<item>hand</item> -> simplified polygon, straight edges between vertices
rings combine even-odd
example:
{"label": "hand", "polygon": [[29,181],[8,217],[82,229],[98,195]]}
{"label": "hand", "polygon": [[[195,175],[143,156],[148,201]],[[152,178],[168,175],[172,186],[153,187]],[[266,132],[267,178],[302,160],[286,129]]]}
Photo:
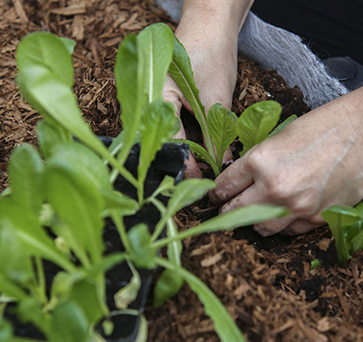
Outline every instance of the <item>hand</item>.
{"label": "hand", "polygon": [[[207,114],[210,107],[215,103],[220,103],[227,108],[231,107],[233,93],[237,77],[237,58],[238,34],[243,21],[252,2],[248,0],[231,0],[222,3],[218,0],[199,1],[193,0],[186,0],[183,9],[183,16],[175,34],[185,47],[190,57],[196,84],[200,92],[200,97]],[[183,105],[189,112],[193,112],[180,90],[172,79],[168,77],[163,94],[165,100],[174,103],[177,115],[180,120],[180,110]],[[201,173],[194,158],[190,155],[186,177],[201,177]],[[175,138],[186,139],[185,129],[181,125],[181,129]],[[227,151],[224,157],[224,162],[228,162],[233,159],[231,152]]]}
{"label": "hand", "polygon": [[291,209],[291,214],[286,217],[255,225],[254,229],[264,236],[271,235],[280,232],[287,235],[301,234],[309,231],[324,224],[320,213],[328,207],[335,204],[348,205],[356,205],[363,197],[363,160],[362,156],[363,142],[363,88],[342,97],[301,117],[278,134],[269,138],[253,148],[243,157],[230,166],[216,179],[217,188],[210,192],[210,199],[217,205],[224,205],[221,209],[222,213],[244,206],[256,203],[281,205]]}

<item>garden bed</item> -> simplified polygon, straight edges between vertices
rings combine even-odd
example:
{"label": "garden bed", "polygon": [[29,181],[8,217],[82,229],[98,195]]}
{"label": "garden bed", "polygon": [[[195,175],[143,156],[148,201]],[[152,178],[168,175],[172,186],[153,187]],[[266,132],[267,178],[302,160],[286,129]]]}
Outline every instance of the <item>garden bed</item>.
{"label": "garden bed", "polygon": [[[330,232],[323,228],[296,238],[280,237],[262,238],[249,227],[231,234],[218,233],[198,236],[184,242],[183,265],[207,284],[220,298],[250,341],[363,341],[363,252],[358,253],[343,268],[339,268]],[[45,30],[78,40],[73,59],[75,67],[75,90],[83,114],[97,135],[116,136],[121,129],[113,72],[116,49],[122,38],[129,33],[136,32],[151,23],[162,21],[174,28],[175,24],[151,1],[130,0],[52,1],[34,1],[7,0],[0,7],[0,126],[0,191],[6,187],[7,177],[5,170],[10,153],[21,142],[35,143],[35,125],[39,117],[22,99],[15,85],[15,49],[20,39],[30,31]],[[149,323],[149,341],[218,341],[211,322],[205,315],[201,304],[186,284],[176,298],[170,300],[159,309],[153,309],[150,304],[145,311]],[[283,118],[291,114],[300,115],[308,111],[299,90],[286,87],[283,80],[274,72],[263,71],[254,63],[245,58],[240,57],[238,79],[234,99],[234,112],[239,113],[248,106],[260,100],[274,99],[283,105]],[[178,213],[177,222],[182,231],[217,213],[206,199]],[[310,272],[310,262],[317,258],[322,262],[322,266]]]}

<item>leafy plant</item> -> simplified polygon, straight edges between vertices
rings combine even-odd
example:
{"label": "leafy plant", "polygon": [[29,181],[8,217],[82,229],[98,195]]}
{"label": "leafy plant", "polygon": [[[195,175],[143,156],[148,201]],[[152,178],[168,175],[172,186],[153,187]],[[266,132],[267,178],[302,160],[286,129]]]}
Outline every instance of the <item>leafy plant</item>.
{"label": "leafy plant", "polygon": [[[35,341],[14,336],[12,325],[6,318],[7,307],[11,306],[20,320],[34,325],[49,342],[87,342],[104,341],[96,328],[101,323],[106,336],[112,333],[112,316],[126,314],[140,317],[138,341],[146,341],[147,325],[142,313],[128,308],[139,292],[141,280],[136,267],[151,269],[160,266],[166,268],[156,286],[155,305],[160,305],[179,291],[184,281],[195,291],[205,306],[206,314],[210,316],[222,341],[244,341],[243,336],[224,307],[216,297],[200,280],[183,268],[181,264],[182,240],[197,234],[230,229],[272,219],[285,214],[284,208],[269,206],[250,206],[213,219],[179,234],[173,218],[176,212],[205,195],[216,184],[209,180],[188,180],[175,185],[175,180],[167,176],[150,197],[144,198],[144,187],[148,169],[164,142],[170,139],[179,128],[171,105],[162,101],[161,93],[168,69],[187,69],[183,63],[190,60],[173,61],[181,46],[166,25],[157,24],[148,27],[137,36],[130,36],[122,42],[118,52],[115,73],[119,99],[122,109],[123,131],[107,149],[93,133],[82,117],[72,90],[73,82],[73,71],[71,55],[74,43],[45,32],[31,33],[20,42],[17,52],[18,72],[18,85],[24,97],[46,120],[38,122],[37,131],[41,153],[26,143],[15,150],[9,163],[10,190],[0,197],[0,342]],[[133,275],[130,282],[116,293],[114,300],[118,311],[111,312],[107,305],[106,290],[106,272],[122,262],[128,262]],[[234,132],[229,123],[236,119],[228,111],[230,121],[223,124],[217,114],[225,110],[216,105],[208,122],[214,121],[212,132],[218,153],[225,150]],[[161,218],[152,235],[145,222],[126,230],[123,218],[133,215],[145,205],[151,204],[160,211]],[[102,236],[106,220],[112,220],[126,250],[108,255]],[[135,142],[141,143],[137,177],[130,173],[124,165]],[[119,174],[137,190],[137,201],[114,189],[113,184]],[[166,246],[168,259],[159,258],[158,251]],[[44,266],[52,264],[56,274],[46,274]],[[160,201],[160,194],[170,197],[168,204]],[[166,225],[167,237],[160,238]],[[190,87],[191,97],[198,91]],[[221,135],[216,128],[218,124],[223,131]],[[201,108],[196,97],[194,102]]]}
{"label": "leafy plant", "polygon": [[184,48],[179,41],[175,41],[173,60],[169,69],[169,73],[182,91],[192,108],[196,118],[202,130],[205,141],[206,148],[205,148],[194,142],[187,140],[173,140],[179,142],[183,141],[189,144],[191,150],[200,158],[208,163],[211,167],[215,175],[218,176],[222,169],[223,156],[231,144],[238,136],[244,147],[241,156],[243,156],[249,149],[263,141],[264,139],[277,133],[297,118],[296,114],[291,116],[273,130],[279,120],[281,112],[281,105],[274,101],[265,101],[254,104],[250,106],[241,114],[239,118],[232,112],[224,107],[220,104],[215,104],[210,108],[207,117],[205,114],[205,109],[199,98],[199,91],[196,86],[193,77],[190,61]]}
{"label": "leafy plant", "polygon": [[353,254],[363,249],[363,201],[355,207],[335,205],[330,207],[321,213],[324,220],[329,226],[335,239],[335,243],[337,251],[339,264],[341,265],[351,258]]}

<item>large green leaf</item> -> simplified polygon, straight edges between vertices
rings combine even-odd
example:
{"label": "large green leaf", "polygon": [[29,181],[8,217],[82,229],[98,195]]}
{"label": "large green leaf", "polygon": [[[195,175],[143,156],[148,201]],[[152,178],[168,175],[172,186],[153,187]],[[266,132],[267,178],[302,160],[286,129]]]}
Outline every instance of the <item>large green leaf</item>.
{"label": "large green leaf", "polygon": [[0,272],[0,293],[16,299],[17,301],[26,299],[27,297],[27,293],[25,292],[14,282]]}
{"label": "large green leaf", "polygon": [[237,136],[237,132],[236,127],[237,116],[231,111],[226,109],[220,104],[214,104],[209,110],[207,120],[207,126],[214,143],[216,149],[218,165],[221,171],[222,166],[223,156],[231,144]]}
{"label": "large green leaf", "polygon": [[16,56],[18,65],[19,72],[28,71],[31,69],[39,67],[41,69],[45,67],[63,83],[67,85],[70,89],[73,85],[73,69],[71,55],[69,52],[70,42],[60,39],[52,34],[47,32],[37,32],[28,35],[24,38],[23,38],[18,47]]}
{"label": "large green leaf", "polygon": [[335,239],[335,243],[338,255],[338,260],[339,264],[343,264],[351,257],[347,241],[345,235],[345,229],[353,225],[361,219],[359,212],[354,208],[347,206],[334,205],[322,212],[322,216],[325,222],[327,222],[330,228]]}
{"label": "large green leaf", "polygon": [[140,160],[138,168],[138,180],[142,186],[146,177],[149,168],[157,153],[162,147],[162,145],[176,133],[180,128],[178,120],[174,113],[174,107],[171,103],[167,103],[160,100],[149,104],[142,119],[141,136],[141,143]]}
{"label": "large green leaf", "polygon": [[119,160],[122,164],[125,162],[134,142],[136,133],[139,129],[143,106],[146,102],[146,97],[143,92],[144,88],[144,61],[142,51],[138,47],[136,36],[130,35],[124,39],[120,46],[116,57],[115,72],[117,96],[121,106],[122,113],[121,117],[123,125],[123,146],[119,156]]}
{"label": "large green leaf", "polygon": [[24,251],[15,231],[14,231],[8,226],[0,224],[0,272],[8,277],[12,280],[18,283],[25,283],[34,278],[33,266],[29,257]]}
{"label": "large green leaf", "polygon": [[90,253],[93,261],[95,262],[101,258],[102,252],[104,245],[101,237],[101,233],[103,226],[101,215],[104,205],[102,197],[95,183],[91,179],[81,172],[73,165],[60,160],[55,160],[48,164],[45,174],[45,182],[47,197],[49,201],[62,221],[67,225],[70,234],[84,250]]}
{"label": "large green leaf", "polygon": [[242,342],[246,341],[232,318],[229,314],[224,306],[211,290],[196,276],[184,269],[172,263],[160,258],[157,258],[157,264],[177,274],[183,278],[197,295],[204,305],[205,312],[213,321],[217,333],[222,342]]}
{"label": "large green leaf", "polygon": [[207,149],[215,162],[216,160],[214,154],[214,149],[207,125],[207,120],[204,107],[199,98],[199,91],[194,81],[194,76],[189,57],[186,50],[182,44],[175,37],[172,63],[170,64],[169,73],[180,89],[193,110],[195,116],[201,127],[205,140]]}
{"label": "large green leaf", "polygon": [[175,238],[171,239],[167,238],[154,243],[154,246],[161,247],[173,240],[181,240],[198,234],[212,232],[216,231],[231,230],[239,227],[246,226],[266,221],[286,215],[288,212],[285,208],[276,206],[266,205],[252,205],[240,208],[226,214],[218,216],[199,225],[179,233]]}
{"label": "large green leaf", "polygon": [[67,142],[61,143],[54,147],[53,154],[50,162],[54,162],[56,159],[59,164],[66,163],[71,164],[79,170],[86,177],[91,180],[96,184],[99,189],[107,189],[111,190],[112,186],[109,180],[109,174],[107,166],[103,162],[101,158],[91,150],[85,146],[81,144],[74,141]]}
{"label": "large green leaf", "polygon": [[[43,117],[65,129],[110,162],[126,179],[136,186],[136,182],[130,173],[115,161],[106,148],[93,133],[89,126],[83,119],[74,94],[71,88],[73,80],[73,75],[68,71],[73,69],[70,55],[65,46],[56,36],[46,33],[39,32],[30,35],[23,39],[20,43],[17,50],[17,60],[18,68],[17,83],[22,94],[25,98]],[[58,65],[57,60],[63,61]],[[39,50],[37,44],[41,47]]]}
{"label": "large green leaf", "polygon": [[31,212],[36,215],[38,215],[41,208],[44,195],[43,186],[43,172],[44,168],[43,163],[39,154],[33,147],[27,144],[23,144],[15,150],[11,157],[9,164],[9,170],[10,182],[12,190],[12,197],[18,204],[22,208],[27,211]]}
{"label": "large green leaf", "polygon": [[54,245],[52,240],[40,226],[38,221],[31,215],[27,214],[18,206],[16,202],[11,199],[4,199],[0,201],[0,230],[2,226],[4,226],[15,231],[24,251],[29,255],[42,257],[53,262],[68,271],[74,270],[74,266]]}
{"label": "large green leaf", "polygon": [[241,155],[243,155],[254,146],[262,142],[266,138],[267,138],[272,129],[276,126],[280,117],[282,109],[280,104],[275,101],[262,101],[254,104],[248,107],[241,115],[237,122],[237,133],[243,145],[243,150]]}
{"label": "large green leaf", "polygon": [[147,95],[149,103],[162,99],[162,93],[168,69],[172,59],[174,40],[174,36],[172,30],[166,24],[158,23],[147,27],[137,36],[137,46],[142,51],[144,63],[144,94]]}
{"label": "large green leaf", "polygon": [[89,323],[85,314],[83,310],[75,303],[70,302],[59,305],[53,312],[51,324],[50,335],[50,342],[89,342]]}
{"label": "large green leaf", "polygon": [[0,317],[0,342],[13,342],[13,329],[11,323],[4,318],[2,317]]}

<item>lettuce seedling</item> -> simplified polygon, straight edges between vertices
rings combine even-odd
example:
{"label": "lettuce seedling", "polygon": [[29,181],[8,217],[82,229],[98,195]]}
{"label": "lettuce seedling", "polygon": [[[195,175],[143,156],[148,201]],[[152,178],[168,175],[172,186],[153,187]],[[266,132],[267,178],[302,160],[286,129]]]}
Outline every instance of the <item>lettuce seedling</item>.
{"label": "lettuce seedling", "polygon": [[[44,32],[30,34],[21,41],[17,51],[18,73],[17,81],[23,97],[46,119],[38,123],[37,131],[42,157],[35,148],[25,144],[15,150],[9,163],[10,190],[0,197],[0,340],[17,341],[11,326],[4,316],[8,303],[13,303],[20,320],[34,325],[49,342],[78,342],[105,341],[94,328],[104,321],[104,332],[112,333],[111,318],[115,315],[131,314],[141,318],[137,341],[146,341],[147,325],[142,313],[127,308],[139,292],[141,284],[136,267],[151,269],[160,266],[166,268],[156,285],[155,305],[160,305],[178,292],[185,281],[195,291],[205,307],[206,314],[213,320],[217,333],[223,342],[242,342],[244,338],[235,323],[217,297],[196,277],[181,266],[182,240],[201,233],[232,229],[279,217],[285,214],[284,208],[269,206],[254,206],[242,208],[179,233],[173,218],[177,211],[199,199],[215,186],[214,181],[197,179],[184,181],[176,185],[173,178],[167,176],[150,197],[145,198],[143,191],[148,170],[158,151],[179,129],[172,105],[162,101],[162,91],[168,70],[176,76],[185,76],[184,91],[189,91],[188,99],[199,113],[208,139],[207,126],[212,134],[208,143],[211,160],[217,165],[236,134],[236,116],[219,105],[212,106],[209,119],[204,117],[204,110],[198,98],[198,91],[193,85],[189,60],[168,26],[160,23],[148,27],[137,36],[129,36],[121,43],[117,56],[115,71],[117,92],[122,110],[123,131],[108,148],[101,143],[83,119],[73,91],[72,42]],[[117,264],[127,261],[133,274],[130,282],[115,294],[115,305],[119,310],[111,312],[106,299],[106,272]],[[126,231],[124,217],[136,214],[145,204],[153,204],[160,212],[161,218],[152,235],[146,223],[141,223]],[[102,235],[106,220],[113,222],[126,251],[108,255]],[[138,202],[114,189],[113,183],[119,173],[138,191]],[[141,142],[141,148],[136,178],[124,165],[135,142]],[[60,269],[50,283],[44,269],[44,262],[50,262]],[[167,260],[157,255],[161,247],[167,247]],[[158,198],[160,194],[171,198],[165,206]],[[161,239],[165,226],[167,237]],[[215,146],[218,158],[214,153]]]}
{"label": "lettuce seedling", "polygon": [[324,220],[329,226],[335,239],[335,244],[338,256],[338,263],[341,265],[351,258],[353,254],[363,249],[363,201],[355,207],[335,205],[330,207],[321,213]]}

